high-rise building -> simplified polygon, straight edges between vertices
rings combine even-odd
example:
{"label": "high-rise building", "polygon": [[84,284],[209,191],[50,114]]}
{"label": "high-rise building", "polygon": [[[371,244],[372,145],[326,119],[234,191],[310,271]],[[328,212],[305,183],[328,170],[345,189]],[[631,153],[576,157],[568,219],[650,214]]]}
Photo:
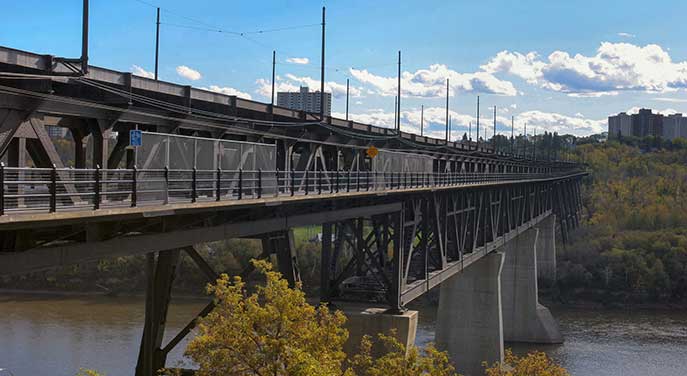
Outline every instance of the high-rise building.
{"label": "high-rise building", "polygon": [[622,112],[617,115],[608,117],[608,121],[609,127],[609,131],[608,138],[618,138],[622,136],[630,136],[632,131],[632,123],[631,116],[625,113],[626,112]]}
{"label": "high-rise building", "polygon": [[681,116],[683,115],[679,113],[678,113],[663,117],[663,130],[662,137],[665,139],[672,140],[679,137],[683,138],[687,138],[687,117]]}
{"label": "high-rise building", "polygon": [[662,125],[663,115],[659,114],[653,114],[651,109],[640,109],[638,113],[632,115],[632,135],[636,137],[658,136],[662,136]]}
{"label": "high-rise building", "polygon": [[664,116],[660,114],[654,113],[649,109],[640,109],[637,114],[629,115],[623,112],[613,116],[609,116],[608,121],[608,126],[609,138],[614,138],[631,136],[636,137],[646,137],[648,136],[663,137],[663,128]]}
{"label": "high-rise building", "polygon": [[[320,113],[320,106],[321,96],[319,91],[310,92],[308,87],[300,87],[299,92],[277,92],[277,105],[282,107],[314,113]],[[324,92],[324,115],[331,116],[331,93]]]}

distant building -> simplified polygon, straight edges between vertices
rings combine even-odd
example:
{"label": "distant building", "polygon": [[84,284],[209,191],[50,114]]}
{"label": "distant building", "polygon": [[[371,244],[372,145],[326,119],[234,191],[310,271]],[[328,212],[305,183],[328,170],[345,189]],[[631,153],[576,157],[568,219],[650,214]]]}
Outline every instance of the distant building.
{"label": "distant building", "polygon": [[631,135],[632,131],[632,123],[631,116],[625,113],[626,112],[622,112],[615,116],[610,116],[608,119],[609,128],[608,133],[608,138],[617,138],[620,136],[627,136]]}
{"label": "distant building", "polygon": [[[300,92],[277,92],[277,105],[282,107],[314,113],[320,113],[320,106],[321,96],[319,91],[314,92],[310,92],[308,87],[300,87]],[[331,93],[324,92],[324,115],[331,116]]]}
{"label": "distant building", "polygon": [[687,117],[681,116],[683,115],[679,113],[663,117],[663,130],[662,137],[665,139],[672,140],[679,137],[687,139]]}
{"label": "distant building", "polygon": [[637,137],[646,137],[648,136],[663,137],[664,133],[663,129],[664,117],[662,114],[654,113],[649,109],[640,109],[637,114],[629,115],[623,112],[608,118],[608,126],[609,138],[628,137],[628,136]]}

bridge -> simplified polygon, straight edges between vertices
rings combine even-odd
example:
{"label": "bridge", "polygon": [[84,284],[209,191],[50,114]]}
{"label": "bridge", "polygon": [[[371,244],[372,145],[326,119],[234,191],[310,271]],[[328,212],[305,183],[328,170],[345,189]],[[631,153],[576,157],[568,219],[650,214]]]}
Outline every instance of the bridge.
{"label": "bridge", "polygon": [[[493,147],[487,142],[451,142],[381,127],[298,111],[92,66],[83,74],[74,74],[73,67],[50,56],[0,47],[0,245],[0,276],[27,273],[104,258],[146,254],[147,266],[146,314],[136,375],[151,375],[165,364],[167,354],[195,327],[193,320],[168,343],[162,343],[176,265],[184,252],[212,282],[221,271],[213,270],[194,247],[200,244],[234,238],[260,238],[265,258],[276,255],[278,269],[292,285],[300,280],[292,229],[301,226],[322,226],[320,300],[345,309],[352,342],[364,335],[396,328],[402,343],[413,344],[418,315],[404,306],[440,285],[437,343],[456,360],[463,374],[479,374],[482,360],[492,362],[503,358],[503,341],[556,343],[563,341],[554,318],[537,300],[538,279],[555,279],[555,238],[559,230],[565,241],[579,222],[581,180],[586,174],[579,165],[565,161],[528,159]],[[50,132],[67,128],[73,165],[67,166]],[[212,302],[197,315],[201,318],[213,310]],[[141,146],[132,146],[132,135],[142,139]]]}

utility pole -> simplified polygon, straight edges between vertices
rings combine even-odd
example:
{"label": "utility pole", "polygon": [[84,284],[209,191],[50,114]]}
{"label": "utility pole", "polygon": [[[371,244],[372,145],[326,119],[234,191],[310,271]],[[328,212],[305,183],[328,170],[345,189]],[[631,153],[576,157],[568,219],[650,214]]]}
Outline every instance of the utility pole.
{"label": "utility pole", "polygon": [[515,155],[513,154],[514,152],[514,116],[512,116],[512,122],[511,139],[511,155]]}
{"label": "utility pole", "polygon": [[449,119],[449,80],[447,77],[446,84],[446,141],[448,141],[448,131],[449,123],[448,125]]}
{"label": "utility pole", "polygon": [[424,105],[421,105],[421,125],[420,129],[421,133],[421,136],[423,136],[424,118]]}
{"label": "utility pole", "polygon": [[527,127],[526,129],[527,124],[525,121],[524,125],[524,129],[523,148],[523,158],[526,158],[527,146]]}
{"label": "utility pole", "polygon": [[397,121],[397,110],[396,112],[397,106],[397,100],[398,100],[397,96],[395,96],[394,101],[394,128],[396,127]]}
{"label": "utility pole", "polygon": [[452,119],[450,114],[449,117],[449,132],[448,141],[451,141],[451,136],[452,126],[451,121]]}
{"label": "utility pole", "polygon": [[347,77],[346,84],[346,105],[345,120],[348,121],[349,117],[349,80]]}
{"label": "utility pole", "polygon": [[274,106],[275,85],[276,62],[276,52],[277,51],[273,50],[272,69],[272,80],[271,85],[272,83],[271,94],[271,105]]}
{"label": "utility pole", "polygon": [[398,71],[397,78],[398,82],[397,87],[397,95],[398,99],[397,104],[397,108],[396,110],[398,114],[397,117],[397,121],[396,128],[400,133],[401,114],[400,110],[401,106],[401,52],[399,49],[398,54]]}
{"label": "utility pole", "polygon": [[493,146],[495,152],[496,150],[496,135],[497,117],[497,107],[495,104],[494,109],[494,121],[493,128],[494,126],[493,133],[492,142]]}
{"label": "utility pole", "polygon": [[82,47],[81,66],[82,74],[85,75],[88,73],[88,66],[89,28],[89,0],[83,0],[82,28]]}
{"label": "utility pole", "polygon": [[479,149],[479,135],[480,115],[480,98],[481,97],[477,96],[477,116],[476,131],[476,135],[477,149]]}
{"label": "utility pole", "polygon": [[159,53],[159,48],[160,26],[160,9],[158,6],[157,11],[156,33],[155,61],[155,64],[154,77],[157,82],[158,79],[158,75]]}
{"label": "utility pole", "polygon": [[533,145],[533,160],[536,160],[536,127],[534,128]]}
{"label": "utility pole", "polygon": [[321,51],[321,70],[320,105],[320,120],[324,122],[324,114],[325,94],[324,92],[325,88],[325,12],[326,10],[324,6],[322,8],[322,22]]}

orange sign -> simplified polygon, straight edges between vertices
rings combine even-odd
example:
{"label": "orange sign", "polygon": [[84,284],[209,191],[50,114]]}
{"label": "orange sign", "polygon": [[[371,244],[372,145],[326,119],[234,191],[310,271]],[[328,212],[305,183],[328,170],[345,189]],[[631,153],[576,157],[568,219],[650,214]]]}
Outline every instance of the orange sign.
{"label": "orange sign", "polygon": [[371,146],[367,149],[366,153],[371,159],[375,158],[378,155],[379,151],[375,146]]}

